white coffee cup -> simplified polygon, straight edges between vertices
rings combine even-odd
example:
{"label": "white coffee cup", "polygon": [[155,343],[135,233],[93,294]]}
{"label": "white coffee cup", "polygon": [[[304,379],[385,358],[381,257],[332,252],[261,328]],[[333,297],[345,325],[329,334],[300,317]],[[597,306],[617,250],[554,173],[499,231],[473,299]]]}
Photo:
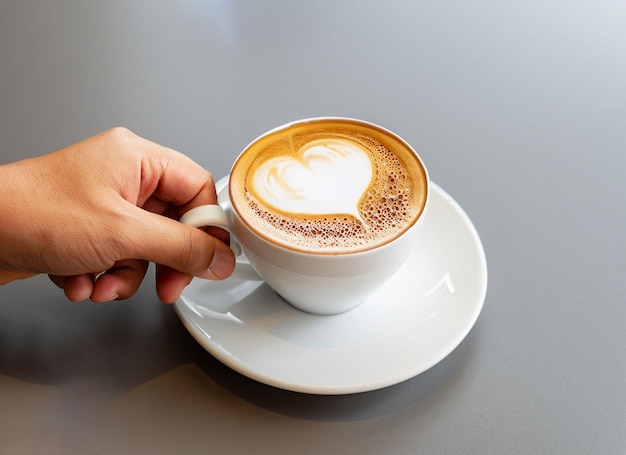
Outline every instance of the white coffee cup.
{"label": "white coffee cup", "polygon": [[429,200],[429,184],[427,171],[420,158],[406,142],[393,133],[379,126],[359,120],[329,117],[300,120],[274,129],[262,135],[245,148],[231,169],[242,172],[236,168],[244,156],[250,153],[261,154],[254,148],[271,136],[283,135],[295,128],[311,129],[332,124],[366,133],[370,132],[390,149],[400,148],[404,157],[416,162],[419,170],[420,188],[423,194],[415,199],[420,201],[414,217],[407,225],[389,239],[347,251],[327,251],[309,250],[285,243],[267,235],[259,224],[255,224],[241,207],[243,201],[233,201],[233,181],[229,182],[229,195],[232,203],[227,205],[226,212],[220,205],[208,205],[197,207],[187,212],[179,221],[197,227],[217,226],[228,230],[234,238],[231,246],[237,254],[244,254],[260,277],[283,298],[294,307],[310,313],[328,315],[341,313],[356,307],[397,271],[412,251],[420,231]]}

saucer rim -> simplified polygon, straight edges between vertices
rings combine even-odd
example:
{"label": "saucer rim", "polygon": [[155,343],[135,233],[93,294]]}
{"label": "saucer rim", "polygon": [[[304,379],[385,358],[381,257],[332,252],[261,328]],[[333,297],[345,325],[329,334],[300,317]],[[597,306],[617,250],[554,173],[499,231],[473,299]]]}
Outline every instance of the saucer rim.
{"label": "saucer rim", "polygon": [[[474,272],[478,278],[482,278],[473,303],[474,311],[468,316],[463,324],[463,329],[449,336],[446,341],[447,348],[435,353],[429,362],[419,362],[414,366],[393,374],[382,374],[378,380],[368,380],[361,383],[341,384],[309,384],[302,382],[295,383],[260,371],[252,366],[247,361],[236,359],[228,350],[196,324],[185,314],[183,309],[188,305],[183,300],[185,292],[174,304],[176,312],[185,327],[200,345],[210,354],[226,366],[255,381],[277,388],[295,392],[322,395],[336,395],[360,393],[381,389],[403,382],[428,370],[443,360],[459,346],[473,328],[482,310],[486,297],[488,278],[488,274],[485,251],[479,235],[474,225],[468,215],[456,201],[443,188],[431,181],[432,191],[438,193],[460,218],[464,227],[471,236],[477,253],[478,263],[471,265],[480,269]],[[216,190],[219,195],[228,182],[229,174],[216,181]]]}

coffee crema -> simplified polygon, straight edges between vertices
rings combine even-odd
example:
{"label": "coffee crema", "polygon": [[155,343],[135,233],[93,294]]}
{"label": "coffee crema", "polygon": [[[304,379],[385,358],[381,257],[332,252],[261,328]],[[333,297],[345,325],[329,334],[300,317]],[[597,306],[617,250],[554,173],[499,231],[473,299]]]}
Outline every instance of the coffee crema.
{"label": "coffee crema", "polygon": [[296,123],[273,131],[253,142],[241,155],[233,167],[230,178],[230,195],[233,206],[243,220],[260,236],[294,250],[324,254],[337,254],[366,250],[383,244],[395,238],[415,223],[424,208],[427,188],[427,176],[421,161],[407,144],[382,128],[347,119],[319,119],[301,123]]}

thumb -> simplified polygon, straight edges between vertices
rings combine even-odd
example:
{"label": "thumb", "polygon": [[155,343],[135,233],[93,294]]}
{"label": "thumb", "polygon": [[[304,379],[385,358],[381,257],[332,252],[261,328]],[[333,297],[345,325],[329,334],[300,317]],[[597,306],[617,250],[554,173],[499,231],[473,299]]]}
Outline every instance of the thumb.
{"label": "thumb", "polygon": [[217,280],[226,278],[232,274],[235,266],[235,256],[231,249],[223,242],[201,230],[181,223],[161,215],[138,208],[135,211],[135,222],[128,227],[130,231],[126,237],[132,244],[137,258],[168,266],[176,270],[195,276]]}

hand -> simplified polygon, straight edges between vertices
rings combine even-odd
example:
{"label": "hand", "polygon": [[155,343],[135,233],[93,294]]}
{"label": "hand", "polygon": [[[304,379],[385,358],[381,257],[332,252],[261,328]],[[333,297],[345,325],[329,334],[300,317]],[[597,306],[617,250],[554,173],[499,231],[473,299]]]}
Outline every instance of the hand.
{"label": "hand", "polygon": [[184,155],[146,140],[123,128],[115,128],[48,155],[0,166],[0,282],[37,273],[48,273],[55,284],[62,288],[69,299],[75,301],[89,298],[97,302],[127,298],[136,292],[151,261],[156,263],[156,284],[158,297],[165,302],[175,301],[194,275],[217,280],[228,277],[234,269],[235,257],[227,244],[229,235],[218,229],[207,232],[174,221],[188,210],[199,205],[216,203],[217,199],[213,178],[209,173]]}

